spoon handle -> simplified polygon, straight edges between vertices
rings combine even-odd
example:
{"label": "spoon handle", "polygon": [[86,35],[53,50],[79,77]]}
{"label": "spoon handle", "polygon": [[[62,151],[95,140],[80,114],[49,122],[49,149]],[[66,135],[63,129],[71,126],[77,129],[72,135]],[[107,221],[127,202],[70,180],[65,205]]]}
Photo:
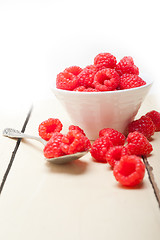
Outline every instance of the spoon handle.
{"label": "spoon handle", "polygon": [[23,133],[17,130],[10,128],[6,128],[5,130],[4,128],[3,135],[4,136],[11,138],[27,138],[36,140],[40,142],[44,145],[46,145],[46,141],[43,139],[39,137],[33,136],[26,134]]}

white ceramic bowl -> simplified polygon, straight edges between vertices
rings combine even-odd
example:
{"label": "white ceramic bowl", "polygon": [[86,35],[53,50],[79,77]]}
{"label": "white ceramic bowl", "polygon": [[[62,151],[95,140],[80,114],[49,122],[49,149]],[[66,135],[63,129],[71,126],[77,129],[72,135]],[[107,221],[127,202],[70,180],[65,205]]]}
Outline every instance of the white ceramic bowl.
{"label": "white ceramic bowl", "polygon": [[100,130],[104,128],[112,128],[124,133],[127,126],[134,118],[138,111],[144,99],[151,87],[152,83],[150,80],[146,85],[139,87],[131,89],[114,91],[100,92],[79,92],[63,90],[58,89],[55,87],[53,87],[53,91],[58,100],[62,103],[69,115],[74,125],[77,125],[83,129],[90,140],[95,140],[98,136]]}

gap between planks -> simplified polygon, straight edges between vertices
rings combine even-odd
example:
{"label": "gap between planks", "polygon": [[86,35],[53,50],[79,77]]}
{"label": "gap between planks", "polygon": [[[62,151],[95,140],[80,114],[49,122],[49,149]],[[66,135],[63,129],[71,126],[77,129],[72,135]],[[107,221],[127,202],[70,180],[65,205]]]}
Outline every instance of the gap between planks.
{"label": "gap between planks", "polygon": [[[21,139],[19,138],[16,143],[16,145],[13,152],[12,153],[11,158],[9,162],[8,166],[3,177],[2,181],[0,185],[0,194],[1,194],[6,181],[9,173],[11,169],[13,163],[18,149],[21,141]],[[22,128],[21,132],[23,132],[23,134],[25,130],[27,125],[30,118],[33,107],[31,105],[31,107],[28,113]]]}
{"label": "gap between planks", "polygon": [[153,169],[149,163],[146,157],[144,157],[143,160],[148,174],[149,180],[152,186],[154,193],[155,196],[157,200],[159,207],[160,209],[160,191],[158,187],[156,182],[155,181],[154,175],[153,173]]}

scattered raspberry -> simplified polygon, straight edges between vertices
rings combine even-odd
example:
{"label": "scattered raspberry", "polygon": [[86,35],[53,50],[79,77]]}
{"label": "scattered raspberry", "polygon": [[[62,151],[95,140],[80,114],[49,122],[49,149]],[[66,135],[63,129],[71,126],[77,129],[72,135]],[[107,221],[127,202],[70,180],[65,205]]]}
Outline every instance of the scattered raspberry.
{"label": "scattered raspberry", "polygon": [[139,71],[138,67],[134,65],[134,62],[132,57],[124,56],[126,57],[123,57],[117,65],[115,69],[117,71],[120,76],[127,73],[130,74],[132,74],[139,75]]}
{"label": "scattered raspberry", "polygon": [[78,85],[78,81],[77,77],[73,74],[69,72],[65,71],[63,72],[62,72],[57,75],[56,82],[56,87],[59,89],[67,90],[71,90],[75,89]]}
{"label": "scattered raspberry", "polygon": [[63,134],[62,134],[58,132],[55,133],[54,132],[52,136],[45,146],[43,152],[44,152],[44,156],[47,158],[51,158],[63,156],[64,154],[65,153],[61,150],[60,146],[62,141]]}
{"label": "scattered raspberry", "polygon": [[143,134],[135,131],[136,132],[132,132],[128,134],[127,140],[128,144],[125,147],[130,155],[145,156],[149,155],[152,151],[153,150],[152,146],[147,139]]}
{"label": "scattered raspberry", "polygon": [[94,63],[98,71],[103,69],[106,68],[114,68],[116,67],[116,63],[117,63],[116,57],[109,53],[101,53],[97,55],[94,59]]}
{"label": "scattered raspberry", "polygon": [[112,142],[110,141],[108,137],[104,136],[105,137],[97,138],[95,141],[92,145],[91,150],[90,152],[93,158],[98,162],[106,163],[106,154],[109,149],[109,148],[113,146]]}
{"label": "scattered raspberry", "polygon": [[118,87],[120,79],[119,80],[119,76],[118,73],[113,69],[107,68],[97,72],[94,78],[94,83],[93,83],[96,89],[100,91],[112,91],[116,89]]}
{"label": "scattered raspberry", "polygon": [[146,116],[150,117],[153,122],[155,126],[155,131],[160,131],[160,112],[158,112],[154,110],[151,111],[146,114]]}
{"label": "scattered raspberry", "polygon": [[133,155],[127,156],[129,155],[126,155],[121,158],[121,159],[115,166],[113,170],[113,173],[117,181],[124,186],[133,187],[137,185],[143,180],[145,172],[145,166],[140,157],[138,157]]}
{"label": "scattered raspberry", "polygon": [[125,141],[125,136],[121,133],[114,129],[110,128],[105,128],[101,130],[100,129],[99,136],[99,137],[106,136],[108,137],[113,144],[114,146],[123,145],[124,145]]}
{"label": "scattered raspberry", "polygon": [[128,132],[132,132],[136,131],[142,133],[146,138],[150,139],[150,137],[154,134],[155,130],[155,126],[153,122],[149,116],[142,116],[140,119],[132,121],[128,126]]}
{"label": "scattered raspberry", "polygon": [[146,84],[147,83],[138,76],[139,75],[129,74],[123,74],[120,78],[120,82],[119,86],[121,90],[126,89],[134,88],[142,86]]}
{"label": "scattered raspberry", "polygon": [[39,136],[44,139],[47,140],[48,140],[52,137],[53,133],[58,132],[60,132],[61,131],[63,126],[59,119],[53,118],[49,118],[49,119],[44,121],[40,124],[38,129],[39,133]]}
{"label": "scattered raspberry", "polygon": [[63,71],[71,73],[76,76],[80,73],[83,69],[78,66],[72,66],[67,68]]}
{"label": "scattered raspberry", "polygon": [[83,86],[86,88],[90,87],[94,87],[93,85],[94,77],[96,73],[97,72],[93,69],[89,68],[85,68],[77,77],[78,81],[78,85]]}
{"label": "scattered raspberry", "polygon": [[91,145],[89,139],[85,136],[79,131],[75,130],[70,130],[67,134],[63,136],[61,146],[61,150],[66,154],[73,154],[77,152],[80,152],[85,151],[90,149]]}
{"label": "scattered raspberry", "polygon": [[123,146],[113,146],[115,147],[111,147],[108,151],[106,155],[106,160],[111,166],[112,167],[114,168],[115,164],[117,164],[117,162],[119,162],[122,156],[127,155],[128,155],[127,149]]}
{"label": "scattered raspberry", "polygon": [[69,132],[71,130],[75,130],[81,133],[85,136],[86,136],[85,132],[83,130],[83,128],[82,130],[79,126],[71,125],[69,127]]}

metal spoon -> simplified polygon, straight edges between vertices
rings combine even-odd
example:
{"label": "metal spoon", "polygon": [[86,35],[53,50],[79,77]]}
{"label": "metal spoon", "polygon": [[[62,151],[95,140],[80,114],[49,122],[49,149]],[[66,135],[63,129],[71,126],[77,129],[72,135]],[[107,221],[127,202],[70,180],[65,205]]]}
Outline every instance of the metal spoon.
{"label": "metal spoon", "polygon": [[[43,139],[39,137],[33,136],[26,134],[23,133],[17,130],[10,128],[5,128],[3,132],[3,136],[5,136],[11,138],[27,138],[36,140],[40,142],[44,145],[48,142]],[[89,149],[88,151],[80,152],[74,153],[76,154],[65,155],[60,157],[52,158],[46,158],[47,161],[57,164],[61,164],[69,162],[80,158],[89,152]]]}

